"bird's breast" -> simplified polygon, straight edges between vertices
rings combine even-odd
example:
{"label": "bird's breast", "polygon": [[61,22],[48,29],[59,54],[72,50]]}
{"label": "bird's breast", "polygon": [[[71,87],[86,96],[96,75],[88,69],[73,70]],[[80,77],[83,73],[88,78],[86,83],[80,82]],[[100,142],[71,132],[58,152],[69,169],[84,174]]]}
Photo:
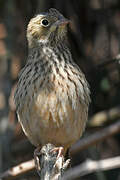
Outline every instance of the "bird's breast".
{"label": "bird's breast", "polygon": [[[20,104],[18,111],[19,120],[22,126],[25,133],[34,145],[44,144],[49,142],[58,145],[66,145],[66,144],[70,145],[79,139],[84,129],[86,123],[88,110],[88,104],[84,101],[86,94],[84,90],[83,83],[79,80],[77,72],[73,73],[71,69],[65,71],[61,64],[59,69],[52,65],[52,71],[46,73],[46,76],[44,73],[44,78],[42,75],[37,77],[35,80],[30,83],[26,90],[27,92],[24,97],[24,101],[19,98]],[[21,89],[24,92],[24,84]],[[36,76],[30,76],[34,78]],[[33,75],[35,73],[30,73]]]}

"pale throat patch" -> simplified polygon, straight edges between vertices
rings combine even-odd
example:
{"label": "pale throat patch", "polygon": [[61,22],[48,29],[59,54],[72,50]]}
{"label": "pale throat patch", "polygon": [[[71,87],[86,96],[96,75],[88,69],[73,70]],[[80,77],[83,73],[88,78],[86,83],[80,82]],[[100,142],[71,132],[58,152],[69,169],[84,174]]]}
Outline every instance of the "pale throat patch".
{"label": "pale throat patch", "polygon": [[42,39],[42,38],[38,40],[38,43],[47,44],[48,43],[48,39],[46,38],[47,39]]}

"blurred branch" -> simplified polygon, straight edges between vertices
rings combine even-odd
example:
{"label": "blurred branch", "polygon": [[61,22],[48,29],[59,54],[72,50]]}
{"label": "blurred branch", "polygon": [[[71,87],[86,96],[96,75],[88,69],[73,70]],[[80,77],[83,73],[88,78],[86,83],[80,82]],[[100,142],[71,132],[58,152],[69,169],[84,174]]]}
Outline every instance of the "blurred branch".
{"label": "blurred branch", "polygon": [[99,142],[105,139],[106,138],[111,136],[119,132],[120,130],[120,121],[119,121],[115,123],[114,124],[107,127],[89,136],[82,139],[71,148],[70,151],[71,154],[74,154],[81,151],[82,150],[87,148],[92,145],[94,145]]}
{"label": "blurred branch", "polygon": [[31,160],[20,164],[19,165],[12,168],[6,171],[2,174],[0,176],[0,180],[12,180],[18,177],[19,176],[29,172],[33,170],[34,168],[35,170],[35,167],[34,160]]}
{"label": "blurred branch", "polygon": [[82,176],[98,171],[102,171],[109,170],[117,168],[120,168],[120,156],[112,158],[110,158],[102,160],[96,161],[91,160],[87,160],[87,161],[73,168],[72,168],[65,173],[62,179],[63,180],[73,180],[77,178],[80,178]]}
{"label": "blurred branch", "polygon": [[104,124],[109,121],[109,122],[114,120],[120,118],[120,106],[112,108],[109,110],[99,112],[92,116],[92,117],[88,122],[88,124],[91,128],[91,126],[94,127],[99,127],[103,125]]}
{"label": "blurred branch", "polygon": [[120,63],[120,54],[117,55],[117,56],[113,58],[108,61],[103,62],[100,64],[98,64],[98,67],[101,68],[105,67],[105,66],[110,64],[115,63],[119,65]]}

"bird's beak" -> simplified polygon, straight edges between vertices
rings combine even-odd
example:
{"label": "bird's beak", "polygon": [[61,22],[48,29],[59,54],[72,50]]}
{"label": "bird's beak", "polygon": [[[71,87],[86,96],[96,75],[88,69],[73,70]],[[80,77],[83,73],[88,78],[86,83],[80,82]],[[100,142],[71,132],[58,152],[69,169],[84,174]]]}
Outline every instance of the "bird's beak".
{"label": "bird's beak", "polygon": [[63,31],[68,23],[70,23],[70,21],[69,20],[65,18],[62,18],[56,22],[51,26],[51,31],[50,29],[51,32],[55,31],[55,30],[57,26],[59,30],[62,31]]}
{"label": "bird's beak", "polygon": [[67,19],[65,18],[63,19],[61,19],[56,22],[57,26],[65,26],[71,22]]}

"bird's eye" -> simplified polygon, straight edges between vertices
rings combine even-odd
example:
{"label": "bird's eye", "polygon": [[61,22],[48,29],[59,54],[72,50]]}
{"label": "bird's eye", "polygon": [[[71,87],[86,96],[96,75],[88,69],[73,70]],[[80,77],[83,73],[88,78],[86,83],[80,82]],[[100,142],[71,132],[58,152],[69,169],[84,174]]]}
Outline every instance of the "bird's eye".
{"label": "bird's eye", "polygon": [[49,21],[46,19],[42,19],[41,24],[42,26],[47,27],[49,25]]}

